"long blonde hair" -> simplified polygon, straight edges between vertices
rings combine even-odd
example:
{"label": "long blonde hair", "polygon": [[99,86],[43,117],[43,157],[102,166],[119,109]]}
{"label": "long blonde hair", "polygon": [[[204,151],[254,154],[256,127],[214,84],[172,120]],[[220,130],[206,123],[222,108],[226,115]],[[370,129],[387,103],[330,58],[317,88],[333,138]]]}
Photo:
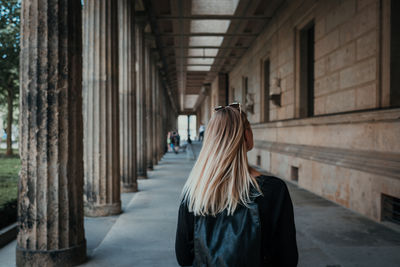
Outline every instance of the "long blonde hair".
{"label": "long blonde hair", "polygon": [[183,201],[186,201],[189,211],[194,212],[195,215],[215,215],[227,209],[228,215],[232,215],[238,204],[246,205],[250,202],[251,190],[251,186],[255,187],[259,193],[260,191],[256,179],[250,174],[250,170],[247,159],[247,151],[245,139],[245,131],[249,124],[245,113],[234,107],[228,106],[215,112],[212,116],[209,122],[206,130],[202,148],[198,158],[183,188]]}

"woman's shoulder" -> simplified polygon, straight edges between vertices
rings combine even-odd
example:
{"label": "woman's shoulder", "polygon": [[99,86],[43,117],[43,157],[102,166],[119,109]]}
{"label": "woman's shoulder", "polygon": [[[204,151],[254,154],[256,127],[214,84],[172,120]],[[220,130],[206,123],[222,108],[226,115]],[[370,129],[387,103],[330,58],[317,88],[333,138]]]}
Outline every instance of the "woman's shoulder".
{"label": "woman's shoulder", "polygon": [[275,176],[262,174],[256,177],[257,181],[261,181],[263,183],[280,186],[286,186],[286,184],[282,179]]}
{"label": "woman's shoulder", "polygon": [[256,177],[258,184],[260,188],[264,194],[268,192],[280,192],[283,190],[287,190],[287,186],[285,182],[281,179],[277,177],[274,176],[261,174],[260,176]]}

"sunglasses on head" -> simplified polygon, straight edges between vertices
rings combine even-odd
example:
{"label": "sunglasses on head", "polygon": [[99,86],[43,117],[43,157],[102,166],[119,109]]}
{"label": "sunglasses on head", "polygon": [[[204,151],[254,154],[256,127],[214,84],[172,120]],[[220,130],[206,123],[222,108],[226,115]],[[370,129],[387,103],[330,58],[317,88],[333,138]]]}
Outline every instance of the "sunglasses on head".
{"label": "sunglasses on head", "polygon": [[214,108],[214,111],[218,111],[223,109],[227,107],[232,107],[238,109],[240,112],[241,114],[241,104],[237,102],[234,102],[226,106],[218,106]]}

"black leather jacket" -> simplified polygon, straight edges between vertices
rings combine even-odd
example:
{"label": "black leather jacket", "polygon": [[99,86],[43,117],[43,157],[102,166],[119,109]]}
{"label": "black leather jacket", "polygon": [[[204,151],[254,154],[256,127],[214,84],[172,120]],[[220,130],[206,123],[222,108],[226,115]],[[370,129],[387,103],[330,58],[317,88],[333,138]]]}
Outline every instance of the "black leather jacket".
{"label": "black leather jacket", "polygon": [[[286,185],[282,180],[271,176],[257,176],[263,195],[255,198],[255,203],[257,204],[261,223],[261,239],[262,251],[260,257],[262,260],[262,266],[296,266],[298,261],[298,254],[292,202]],[[181,203],[179,210],[175,249],[178,262],[181,266],[189,266],[196,262],[196,258],[194,243],[194,232],[195,218],[193,213],[189,212],[185,203]],[[233,220],[237,220],[237,223],[241,223],[244,218],[239,216],[229,216]],[[245,266],[253,266],[252,262],[247,260]],[[207,220],[212,223],[213,219]]]}

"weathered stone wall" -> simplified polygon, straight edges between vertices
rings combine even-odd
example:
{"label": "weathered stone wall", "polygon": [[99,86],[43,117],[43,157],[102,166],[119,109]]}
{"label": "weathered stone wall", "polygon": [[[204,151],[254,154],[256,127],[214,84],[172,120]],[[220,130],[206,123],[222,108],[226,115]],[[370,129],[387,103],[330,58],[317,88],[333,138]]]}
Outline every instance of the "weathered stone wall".
{"label": "weathered stone wall", "polygon": [[[392,196],[400,197],[400,186],[399,179],[400,167],[398,163],[400,158],[400,143],[397,136],[400,131],[400,110],[396,109],[385,110],[317,117],[299,120],[290,120],[253,125],[254,138],[256,142],[254,149],[248,153],[250,163],[255,165],[259,156],[262,168],[284,179],[291,180],[293,166],[298,168],[298,185],[376,220],[381,220],[381,193]],[[274,149],[262,147],[263,142],[271,143],[278,147]],[[299,150],[296,146],[301,146]]]}
{"label": "weathered stone wall", "polygon": [[[296,78],[296,30],[302,27],[307,22],[314,20],[315,28],[315,115],[319,115],[374,108],[379,107],[377,83],[378,67],[378,46],[379,1],[354,0],[340,1],[326,0],[328,1],[292,1],[289,6],[283,7],[271,21],[264,32],[259,36],[253,46],[230,73],[230,85],[237,99],[242,101],[242,77],[248,77],[249,92],[255,94],[255,111],[261,111],[261,98],[256,96],[261,94],[262,87],[261,67],[264,59],[269,59],[271,64],[270,83],[272,92],[279,90],[274,85],[273,78],[281,78],[282,99],[282,107],[270,105],[270,121],[294,118],[296,105],[295,101],[297,76]],[[259,122],[261,112],[257,112],[249,117],[254,122]]]}
{"label": "weathered stone wall", "polygon": [[[282,6],[274,16],[264,30],[229,74],[230,98],[244,103],[244,77],[248,77],[248,92],[254,95],[254,113],[247,113],[252,124],[256,142],[255,149],[249,153],[249,163],[256,164],[259,159],[262,168],[282,178],[290,180],[292,175],[292,167],[298,168],[298,182],[300,186],[377,220],[381,220],[381,193],[400,198],[399,163],[400,141],[398,137],[400,130],[400,109],[379,110],[389,102],[381,84],[382,58],[379,51],[383,44],[380,35],[381,2],[377,0],[356,0],[336,1],[296,0]],[[299,119],[299,30],[310,21],[314,21],[315,31],[314,109],[316,117]],[[271,122],[261,123],[262,118],[263,80],[262,74],[263,60],[270,60],[270,93],[277,93],[281,90],[281,108],[270,102],[269,117]],[[218,98],[216,92],[218,77],[212,83],[211,101],[214,106]],[[280,89],[275,82],[276,78],[280,78]],[[377,168],[362,168],[363,164]]]}

